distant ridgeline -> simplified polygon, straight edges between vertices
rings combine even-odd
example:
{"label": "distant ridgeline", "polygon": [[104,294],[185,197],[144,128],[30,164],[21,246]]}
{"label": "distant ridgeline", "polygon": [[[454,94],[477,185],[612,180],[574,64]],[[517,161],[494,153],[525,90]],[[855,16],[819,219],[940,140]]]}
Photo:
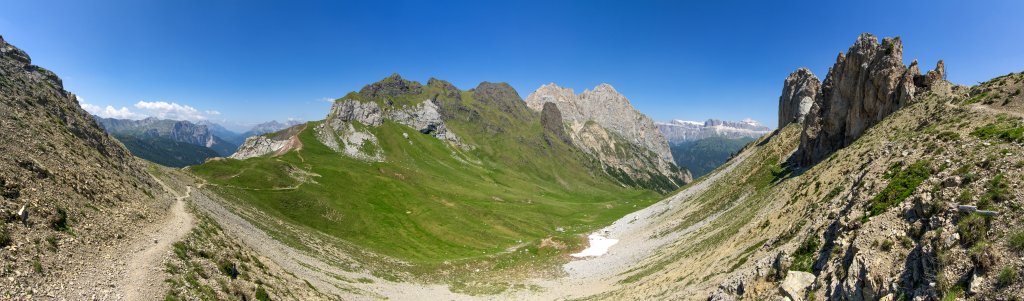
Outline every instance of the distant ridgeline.
{"label": "distant ridgeline", "polygon": [[96,120],[106,131],[124,144],[134,155],[165,166],[180,167],[199,164],[212,157],[227,156],[233,153],[238,146],[217,136],[205,125],[200,125],[187,121],[163,120],[152,117],[140,120],[103,118],[93,116]]}

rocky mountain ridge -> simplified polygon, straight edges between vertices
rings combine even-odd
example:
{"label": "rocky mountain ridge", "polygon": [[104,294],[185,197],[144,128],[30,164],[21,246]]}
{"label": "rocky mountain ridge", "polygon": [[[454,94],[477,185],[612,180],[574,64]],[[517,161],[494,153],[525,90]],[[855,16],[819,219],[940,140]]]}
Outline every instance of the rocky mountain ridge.
{"label": "rocky mountain ridge", "polygon": [[[921,76],[916,59],[909,67],[902,64],[903,45],[899,38],[885,38],[880,42],[873,34],[861,34],[846,53],[839,54],[806,116],[797,161],[803,165],[815,164],[836,150],[852,143],[870,127],[900,108],[913,101],[916,95],[945,79],[944,65],[940,60],[935,69]],[[789,90],[813,87],[813,77],[807,72],[796,71],[804,76],[803,81],[786,82],[787,86],[780,101],[788,97]],[[815,93],[808,91],[800,99],[801,103]],[[789,84],[800,85],[790,88]],[[780,116],[787,111],[780,111]],[[792,106],[782,106],[788,109]]]}
{"label": "rocky mountain ridge", "polygon": [[[601,163],[606,166],[610,174],[624,173],[626,177],[638,178],[647,181],[666,181],[672,185],[679,186],[692,180],[692,175],[675,164],[666,139],[656,126],[652,119],[635,109],[626,97],[616,91],[611,85],[602,84],[576,95],[571,88],[564,88],[551,83],[540,87],[526,98],[526,105],[534,111],[543,113],[547,106],[547,120],[561,119],[566,126],[561,135],[557,129],[553,131],[556,136],[564,135],[584,152],[596,156]],[[555,104],[554,108],[549,107],[548,103]],[[548,128],[554,128],[549,123]]]}

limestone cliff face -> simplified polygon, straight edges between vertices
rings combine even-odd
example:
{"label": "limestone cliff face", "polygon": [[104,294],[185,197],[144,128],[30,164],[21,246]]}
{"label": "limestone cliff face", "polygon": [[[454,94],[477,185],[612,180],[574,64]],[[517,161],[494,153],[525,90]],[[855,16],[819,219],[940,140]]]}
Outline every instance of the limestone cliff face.
{"label": "limestone cliff face", "polygon": [[800,68],[792,73],[785,79],[782,92],[779,101],[779,107],[778,128],[782,128],[792,122],[803,123],[806,116],[810,111],[812,106],[820,91],[821,84],[817,77],[809,70],[805,68]]}
{"label": "limestone cliff face", "polygon": [[902,64],[902,44],[899,38],[885,38],[880,43],[875,36],[866,33],[859,36],[855,43],[845,54],[840,53],[823,83],[820,95],[806,117],[799,150],[796,155],[797,162],[803,165],[814,164],[838,149],[849,145],[862,135],[867,129],[915,99],[915,94],[944,76],[944,68],[941,61],[936,70],[923,77],[919,73],[916,61],[908,67]]}
{"label": "limestone cliff face", "polygon": [[[588,90],[576,95],[572,89],[560,87],[552,83],[542,86],[527,97],[526,102],[527,106],[535,111],[543,112],[548,104],[554,104],[569,131],[567,135],[576,146],[585,152],[595,156],[614,175],[622,180],[628,177],[647,182],[663,176],[676,186],[691,181],[692,177],[688,171],[679,169],[674,163],[667,141],[652,119],[633,108],[628,99],[607,84],[600,84],[592,90]],[[626,176],[616,176],[617,172],[624,172]]]}

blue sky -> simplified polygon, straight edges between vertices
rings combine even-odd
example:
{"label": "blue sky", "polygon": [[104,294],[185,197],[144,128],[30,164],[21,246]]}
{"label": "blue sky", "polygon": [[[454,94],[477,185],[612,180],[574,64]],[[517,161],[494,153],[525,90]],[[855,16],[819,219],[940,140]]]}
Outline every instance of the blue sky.
{"label": "blue sky", "polygon": [[37,64],[52,70],[64,79],[66,88],[82,97],[84,103],[100,110],[108,105],[124,114],[211,119],[237,129],[265,120],[322,119],[330,105],[327,101],[394,73],[423,82],[434,76],[468,90],[482,81],[509,82],[524,97],[542,84],[552,82],[581,91],[604,82],[612,84],[642,111],[658,120],[719,118],[737,120],[750,117],[769,125],[776,124],[777,100],[784,77],[797,67],[808,67],[822,79],[838,53],[846,50],[860,32],[903,37],[906,63],[917,57],[925,70],[945,58],[949,80],[969,85],[1003,74],[1024,70],[1024,1],[816,1],[812,2],[664,1],[407,1],[327,2],[291,1],[37,1],[7,2],[0,14],[0,36],[29,53]]}

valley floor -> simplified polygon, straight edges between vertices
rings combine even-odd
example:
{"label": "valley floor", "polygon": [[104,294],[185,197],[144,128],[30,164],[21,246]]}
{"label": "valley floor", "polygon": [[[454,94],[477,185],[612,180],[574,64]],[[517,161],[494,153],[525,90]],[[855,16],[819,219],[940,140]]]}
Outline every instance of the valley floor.
{"label": "valley floor", "polygon": [[[140,288],[139,292],[126,292],[127,296],[157,296],[156,289],[166,289],[166,285],[156,285],[153,277],[162,278],[167,274],[159,268],[163,266],[149,254],[159,253],[165,255],[162,260],[171,254],[170,242],[181,237],[192,228],[192,213],[212,217],[227,236],[238,240],[244,247],[269,260],[288,274],[308,282],[316,291],[350,300],[549,300],[582,298],[608,292],[617,288],[631,267],[650,256],[663,246],[684,239],[686,235],[707,225],[720,215],[713,215],[680,231],[674,231],[667,235],[659,235],[676,226],[671,220],[696,209],[688,205],[688,201],[705,190],[721,176],[745,160],[747,156],[740,156],[723,167],[723,171],[694,183],[674,195],[646,208],[629,214],[600,231],[607,237],[621,240],[602,256],[571,260],[563,265],[563,277],[552,278],[544,277],[520,279],[514,284],[501,283],[510,287],[497,294],[470,294],[456,293],[446,284],[391,281],[367,270],[352,269],[342,263],[352,259],[345,251],[333,248],[312,235],[302,238],[303,242],[317,251],[299,250],[281,242],[251,221],[269,219],[260,213],[235,206],[205,188],[205,184],[187,174],[176,170],[166,169],[161,184],[170,191],[184,187],[184,194],[178,198],[189,202],[194,211],[186,213],[182,201],[171,208],[171,219],[145,238],[152,245],[153,236],[158,243],[137,254],[130,265],[135,283],[128,287]],[[169,188],[164,182],[173,183],[177,188]]]}

